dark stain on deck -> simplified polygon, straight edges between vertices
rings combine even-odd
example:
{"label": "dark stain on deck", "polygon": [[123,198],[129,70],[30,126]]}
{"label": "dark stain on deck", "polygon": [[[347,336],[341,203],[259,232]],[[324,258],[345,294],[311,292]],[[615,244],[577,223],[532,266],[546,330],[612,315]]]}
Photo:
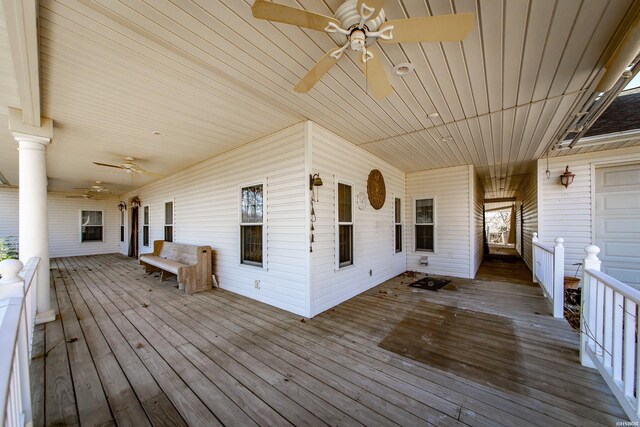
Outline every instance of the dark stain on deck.
{"label": "dark stain on deck", "polygon": [[[403,318],[393,330],[379,345],[382,348],[411,359],[466,378],[473,381],[501,388],[506,384],[517,384],[522,378],[521,354],[519,348],[519,343],[513,322],[510,318],[421,301],[416,308]],[[495,367],[483,356],[487,352],[507,358],[513,363],[511,368],[501,369],[501,375],[496,375]],[[513,392],[514,386],[506,387]],[[466,336],[460,337],[462,331]]]}

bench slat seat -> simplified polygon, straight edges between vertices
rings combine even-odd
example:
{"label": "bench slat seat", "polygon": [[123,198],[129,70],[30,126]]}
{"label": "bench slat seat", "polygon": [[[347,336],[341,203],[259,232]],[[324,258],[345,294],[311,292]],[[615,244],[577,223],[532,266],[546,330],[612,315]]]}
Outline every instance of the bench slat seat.
{"label": "bench slat seat", "polygon": [[153,253],[141,255],[139,261],[147,272],[162,270],[161,280],[163,281],[171,274],[176,275],[180,289],[184,289],[187,294],[212,288],[212,252],[210,246],[199,246],[177,243],[161,241],[154,241],[154,249]]}

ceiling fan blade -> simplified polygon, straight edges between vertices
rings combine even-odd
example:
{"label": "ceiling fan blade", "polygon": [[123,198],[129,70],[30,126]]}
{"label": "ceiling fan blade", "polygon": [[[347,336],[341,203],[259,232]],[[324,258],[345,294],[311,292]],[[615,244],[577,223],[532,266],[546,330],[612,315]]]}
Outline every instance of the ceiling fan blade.
{"label": "ceiling fan blade", "polygon": [[371,16],[367,18],[367,21],[375,19],[379,14],[384,5],[384,0],[358,0],[357,5],[357,12],[362,15],[361,13],[362,9],[362,4],[364,3],[366,7],[371,9],[375,9]]}
{"label": "ceiling fan blade", "polygon": [[150,176],[158,177],[162,177],[162,175],[152,172],[146,170],[138,166],[134,167],[136,168],[131,168],[131,170],[139,174],[142,174]]}
{"label": "ceiling fan blade", "polygon": [[393,26],[392,34],[393,38],[389,40],[379,39],[381,43],[435,42],[461,41],[467,36],[473,25],[474,14],[470,13],[457,14],[419,17],[406,19],[391,20],[384,23],[381,30],[389,26]]}
{"label": "ceiling fan blade", "polygon": [[368,51],[374,56],[365,63],[360,60],[360,64],[367,77],[367,85],[371,88],[373,95],[376,99],[383,99],[392,93],[393,89],[385,70],[378,51],[373,48],[369,48]]}
{"label": "ceiling fan blade", "polygon": [[337,63],[338,59],[330,55],[342,48],[336,48],[326,53],[306,75],[300,81],[295,87],[294,90],[299,93],[306,93],[311,90],[314,86],[329,70],[333,66]]}
{"label": "ceiling fan blade", "polygon": [[328,24],[332,22],[340,28],[341,24],[337,19],[327,16],[280,4],[265,0],[256,0],[252,7],[252,13],[255,18],[294,25],[320,31],[324,31]]}
{"label": "ceiling fan blade", "polygon": [[121,166],[114,165],[108,164],[97,162],[92,162],[96,165],[110,167],[114,168],[123,169]]}

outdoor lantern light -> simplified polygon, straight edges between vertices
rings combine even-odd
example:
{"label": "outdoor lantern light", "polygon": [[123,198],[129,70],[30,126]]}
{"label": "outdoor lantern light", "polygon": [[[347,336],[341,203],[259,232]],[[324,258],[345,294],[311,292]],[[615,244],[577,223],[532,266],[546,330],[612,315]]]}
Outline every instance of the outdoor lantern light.
{"label": "outdoor lantern light", "polygon": [[126,203],[124,201],[120,201],[118,205],[118,209],[121,211],[125,211],[127,208]]}
{"label": "outdoor lantern light", "polygon": [[559,176],[561,184],[565,186],[565,188],[569,188],[567,187],[574,181],[575,175],[569,171],[569,167],[567,164],[565,171],[562,175]]}
{"label": "outdoor lantern light", "polygon": [[322,180],[317,172],[316,174],[312,175],[310,173],[309,178],[309,187],[314,193],[314,200],[318,202],[317,191],[317,187],[322,186],[323,184]]}

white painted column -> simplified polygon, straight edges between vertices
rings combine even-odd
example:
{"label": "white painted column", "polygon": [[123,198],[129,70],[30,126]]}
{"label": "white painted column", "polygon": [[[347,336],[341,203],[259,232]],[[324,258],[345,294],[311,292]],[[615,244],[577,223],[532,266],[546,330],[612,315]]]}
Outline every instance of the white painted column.
{"label": "white painted column", "polygon": [[36,276],[37,284],[37,307],[36,324],[43,323],[55,320],[55,313],[50,307],[50,267],[49,252],[47,199],[46,147],[50,142],[52,136],[53,126],[51,119],[43,119],[41,127],[33,127],[23,124],[21,118],[23,113],[19,110],[10,109],[9,125],[12,135],[19,145],[19,258],[25,264],[32,257],[40,257],[40,262]]}

